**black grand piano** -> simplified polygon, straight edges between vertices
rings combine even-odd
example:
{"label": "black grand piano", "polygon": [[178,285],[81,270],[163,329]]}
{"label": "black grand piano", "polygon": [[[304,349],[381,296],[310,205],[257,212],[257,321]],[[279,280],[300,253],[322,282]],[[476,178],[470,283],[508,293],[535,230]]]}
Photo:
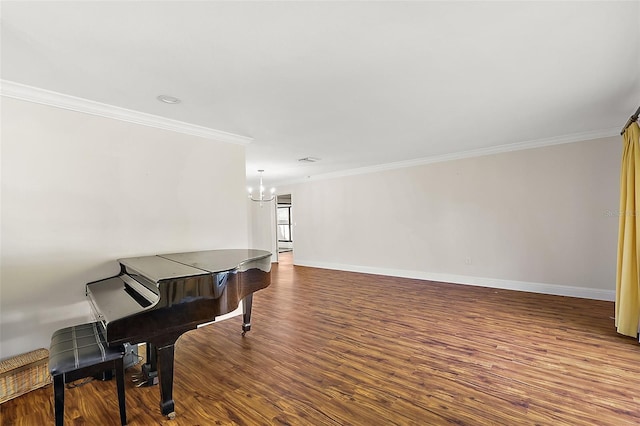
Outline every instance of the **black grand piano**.
{"label": "black grand piano", "polygon": [[168,254],[120,259],[121,272],[116,276],[86,284],[86,293],[97,321],[102,324],[108,345],[147,342],[147,363],[142,367],[143,381],[153,384],[159,382],[161,413],[171,418],[175,417],[173,394],[174,343],[182,334],[202,324],[213,321],[215,317],[234,311],[242,301],[243,311],[242,335],[251,329],[250,321],[253,293],[270,285],[271,253],[262,250],[242,249],[230,249]]}

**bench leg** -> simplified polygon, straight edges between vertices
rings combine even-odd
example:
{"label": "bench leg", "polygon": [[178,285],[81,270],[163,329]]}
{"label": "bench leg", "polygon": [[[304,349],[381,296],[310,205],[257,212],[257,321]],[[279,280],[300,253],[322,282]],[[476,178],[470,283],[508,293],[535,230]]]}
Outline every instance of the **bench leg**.
{"label": "bench leg", "polygon": [[116,379],[117,385],[117,390],[119,405],[121,424],[123,426],[127,424],[126,415],[125,390],[124,371],[123,358],[119,358],[115,360]]}
{"label": "bench leg", "polygon": [[64,420],[64,391],[65,383],[64,374],[60,374],[53,377],[54,385],[54,404],[55,422],[56,426],[63,426]]}

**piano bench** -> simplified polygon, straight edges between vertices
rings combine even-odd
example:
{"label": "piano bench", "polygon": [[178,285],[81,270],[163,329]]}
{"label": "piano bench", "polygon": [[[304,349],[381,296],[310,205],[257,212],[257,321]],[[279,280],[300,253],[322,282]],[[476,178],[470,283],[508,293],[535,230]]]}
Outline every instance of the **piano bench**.
{"label": "piano bench", "polygon": [[115,369],[121,424],[126,426],[126,414],[124,376],[124,346],[110,347],[106,344],[100,324],[93,322],[65,328],[55,331],[52,336],[49,354],[49,368],[54,384],[54,399],[55,421],[56,426],[62,426],[64,421],[64,392],[65,384],[84,378],[91,377]]}

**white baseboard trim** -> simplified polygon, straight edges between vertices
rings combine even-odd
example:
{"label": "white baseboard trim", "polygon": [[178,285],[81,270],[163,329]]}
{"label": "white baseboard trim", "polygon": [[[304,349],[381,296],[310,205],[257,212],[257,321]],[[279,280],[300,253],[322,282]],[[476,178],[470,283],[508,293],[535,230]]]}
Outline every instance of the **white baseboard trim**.
{"label": "white baseboard trim", "polygon": [[302,260],[296,258],[294,264],[298,266],[303,266],[352,272],[372,274],[441,282],[520,291],[562,296],[609,301],[615,301],[615,290],[595,289],[546,283],[540,283],[492,278],[479,277],[451,274],[372,267],[356,265],[350,265]]}

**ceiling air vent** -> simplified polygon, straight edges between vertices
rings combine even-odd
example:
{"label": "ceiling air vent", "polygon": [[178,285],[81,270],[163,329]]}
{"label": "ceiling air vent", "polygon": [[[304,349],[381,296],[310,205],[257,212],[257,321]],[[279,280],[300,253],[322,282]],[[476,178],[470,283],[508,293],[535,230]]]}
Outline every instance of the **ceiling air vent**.
{"label": "ceiling air vent", "polygon": [[312,157],[306,157],[298,159],[299,162],[304,162],[311,163],[316,162],[320,160],[320,158]]}

